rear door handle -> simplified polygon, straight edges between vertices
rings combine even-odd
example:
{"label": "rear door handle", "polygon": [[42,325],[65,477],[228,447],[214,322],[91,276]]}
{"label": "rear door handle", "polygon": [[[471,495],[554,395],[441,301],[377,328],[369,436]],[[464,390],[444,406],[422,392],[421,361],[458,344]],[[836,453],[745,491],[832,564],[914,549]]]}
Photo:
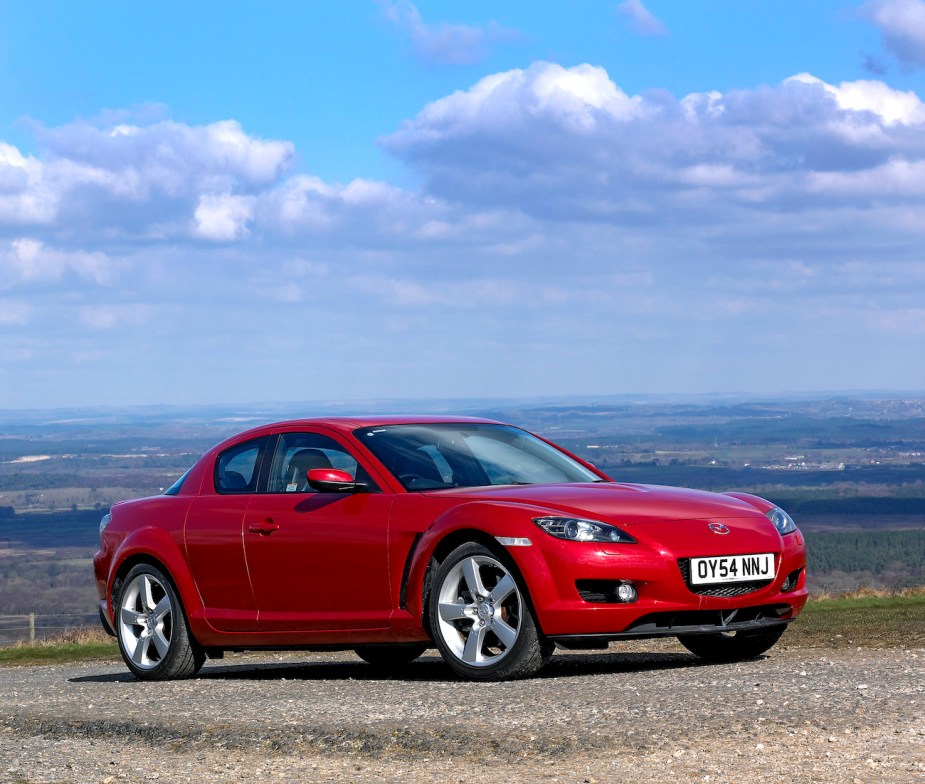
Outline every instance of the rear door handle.
{"label": "rear door handle", "polygon": [[274,522],[271,518],[267,518],[261,521],[250,523],[248,527],[249,532],[264,535],[268,535],[279,529],[279,525]]}

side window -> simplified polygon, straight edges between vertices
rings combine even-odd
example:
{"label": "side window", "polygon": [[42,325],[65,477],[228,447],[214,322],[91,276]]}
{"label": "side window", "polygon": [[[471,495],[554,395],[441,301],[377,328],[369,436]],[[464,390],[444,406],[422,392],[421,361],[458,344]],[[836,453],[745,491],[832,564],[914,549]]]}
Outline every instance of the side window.
{"label": "side window", "polygon": [[315,433],[283,433],[278,443],[271,468],[268,489],[269,493],[299,493],[314,492],[307,481],[307,471],[316,468],[333,468],[345,471],[359,482],[366,484],[369,491],[376,492],[378,489],[366,471],[344,447],[330,437]]}
{"label": "side window", "polygon": [[215,488],[217,492],[227,494],[256,493],[256,487],[263,455],[267,440],[264,436],[232,447],[220,454],[216,462],[215,471]]}

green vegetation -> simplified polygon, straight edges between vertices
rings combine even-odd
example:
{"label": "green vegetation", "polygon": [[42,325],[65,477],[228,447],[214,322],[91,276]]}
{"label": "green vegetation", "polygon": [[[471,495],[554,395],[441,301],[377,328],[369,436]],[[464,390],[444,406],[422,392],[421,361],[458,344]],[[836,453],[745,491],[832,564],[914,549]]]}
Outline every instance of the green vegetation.
{"label": "green vegetation", "polygon": [[925,646],[925,587],[899,593],[864,591],[845,596],[811,598],[802,614],[791,626],[783,639],[786,645],[794,647],[920,647]]}
{"label": "green vegetation", "polygon": [[[886,531],[811,532],[805,533],[810,559],[809,569],[825,573],[838,570],[852,572],[869,570],[878,573],[883,573],[898,565],[918,572],[925,568],[925,529],[920,530]],[[925,580],[912,580],[913,585],[924,584]]]}
{"label": "green vegetation", "polygon": [[83,629],[64,633],[55,638],[35,643],[19,643],[12,646],[0,648],[0,666],[53,664],[90,660],[113,660],[119,658],[118,646],[114,638],[108,636],[101,630]]}

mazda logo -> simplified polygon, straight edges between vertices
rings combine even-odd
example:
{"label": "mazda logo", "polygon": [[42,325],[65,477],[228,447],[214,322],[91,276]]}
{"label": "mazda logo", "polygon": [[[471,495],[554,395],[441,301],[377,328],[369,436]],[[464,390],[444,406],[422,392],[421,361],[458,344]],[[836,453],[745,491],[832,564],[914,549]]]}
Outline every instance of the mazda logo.
{"label": "mazda logo", "polygon": [[708,524],[708,528],[713,532],[720,535],[725,535],[730,533],[730,529],[725,525],[721,523],[713,522]]}

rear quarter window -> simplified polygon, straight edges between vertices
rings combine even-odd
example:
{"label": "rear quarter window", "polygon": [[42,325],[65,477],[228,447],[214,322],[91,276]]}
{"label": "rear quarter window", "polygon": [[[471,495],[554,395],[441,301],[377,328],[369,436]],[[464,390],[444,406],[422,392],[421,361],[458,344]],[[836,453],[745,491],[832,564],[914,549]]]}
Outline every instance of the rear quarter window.
{"label": "rear quarter window", "polygon": [[178,495],[190,473],[192,469],[191,467],[166,490],[164,491],[164,495],[175,496],[173,495]]}
{"label": "rear quarter window", "polygon": [[214,481],[216,491],[223,494],[229,494],[252,493],[256,492],[258,478],[267,441],[266,436],[241,443],[230,448],[221,453],[216,460]]}

